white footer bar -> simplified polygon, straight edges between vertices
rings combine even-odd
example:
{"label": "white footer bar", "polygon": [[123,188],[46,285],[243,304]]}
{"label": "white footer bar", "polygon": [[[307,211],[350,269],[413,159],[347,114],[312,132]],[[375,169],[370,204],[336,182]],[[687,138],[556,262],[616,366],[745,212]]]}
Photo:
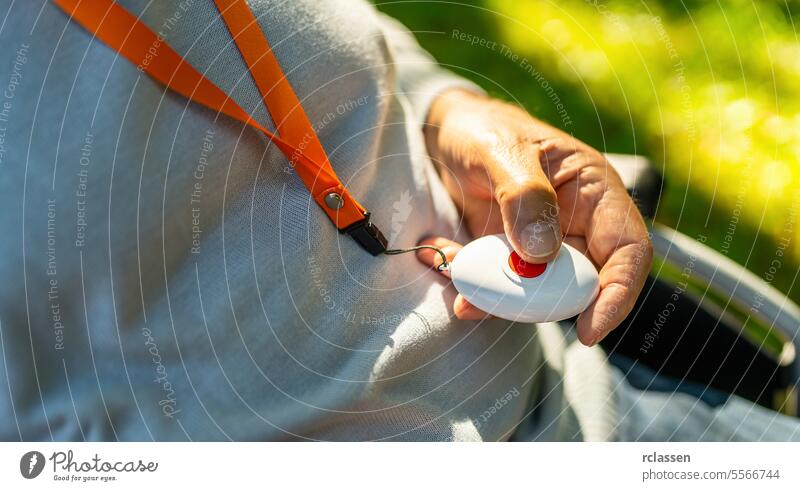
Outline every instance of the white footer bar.
{"label": "white footer bar", "polygon": [[208,489],[225,486],[237,489],[403,490],[456,489],[550,489],[541,486],[557,486],[561,489],[575,489],[582,484],[597,489],[679,489],[683,490],[800,489],[800,444],[768,443],[627,443],[611,444],[589,443],[522,444],[516,443],[470,444],[338,443],[0,443],[0,482],[2,489],[16,490],[57,489],[166,489],[173,486],[190,485]]}

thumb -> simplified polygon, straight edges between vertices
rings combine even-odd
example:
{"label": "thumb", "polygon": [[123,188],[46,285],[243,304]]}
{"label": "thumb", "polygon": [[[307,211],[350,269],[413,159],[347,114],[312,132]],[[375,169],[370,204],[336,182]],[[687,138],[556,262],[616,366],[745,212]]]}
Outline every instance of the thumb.
{"label": "thumb", "polygon": [[495,197],[500,207],[505,232],[514,249],[525,261],[533,263],[545,263],[555,258],[561,246],[562,236],[556,194],[549,180],[542,169],[538,157],[538,149],[533,148],[523,155],[513,156],[501,163],[497,161],[490,172],[495,186]]}

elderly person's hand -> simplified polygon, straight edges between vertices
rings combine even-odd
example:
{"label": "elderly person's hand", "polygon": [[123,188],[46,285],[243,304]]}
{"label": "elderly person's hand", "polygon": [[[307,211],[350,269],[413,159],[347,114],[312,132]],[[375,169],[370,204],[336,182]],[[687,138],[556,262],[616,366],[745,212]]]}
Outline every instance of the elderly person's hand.
{"label": "elderly person's hand", "polygon": [[[585,254],[600,268],[600,292],[596,300],[578,319],[577,333],[582,344],[594,345],[621,323],[631,310],[648,273],[652,256],[652,249],[644,222],[617,174],[600,153],[574,138],[532,117],[519,107],[462,90],[451,90],[438,97],[431,107],[425,130],[428,151],[437,165],[444,184],[462,212],[468,230],[475,237],[504,232],[519,255],[528,262],[541,263],[553,259],[559,249],[562,239]],[[460,294],[455,300],[454,311],[458,318],[476,320],[488,315],[467,302]],[[463,246],[447,238],[427,238],[423,243],[441,247],[451,260]],[[435,267],[439,256],[429,249],[419,252],[420,260]]]}

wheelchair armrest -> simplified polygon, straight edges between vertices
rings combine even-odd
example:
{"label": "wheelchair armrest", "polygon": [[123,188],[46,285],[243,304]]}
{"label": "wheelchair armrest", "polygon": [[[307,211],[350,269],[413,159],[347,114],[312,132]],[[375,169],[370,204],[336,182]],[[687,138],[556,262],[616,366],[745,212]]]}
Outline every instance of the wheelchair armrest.
{"label": "wheelchair armrest", "polygon": [[608,153],[604,154],[607,160],[620,176],[628,192],[634,200],[643,216],[652,219],[655,215],[663,184],[663,176],[652,166],[647,158],[640,156]]}
{"label": "wheelchair armrest", "polygon": [[796,414],[798,401],[797,388],[800,377],[800,367],[796,355],[800,342],[800,308],[782,293],[745,268],[700,242],[662,225],[654,224],[651,230],[655,260],[652,275],[660,280],[675,284],[685,285],[686,294],[693,298],[702,308],[723,321],[725,325],[734,327],[739,335],[775,361],[779,366],[787,368],[792,380],[785,381],[793,393],[786,394],[785,411]]}

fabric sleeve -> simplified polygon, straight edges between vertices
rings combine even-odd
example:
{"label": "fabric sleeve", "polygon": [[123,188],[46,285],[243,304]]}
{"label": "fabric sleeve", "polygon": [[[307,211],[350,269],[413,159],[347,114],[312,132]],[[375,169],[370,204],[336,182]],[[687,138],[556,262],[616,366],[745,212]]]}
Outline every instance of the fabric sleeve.
{"label": "fabric sleeve", "polygon": [[430,106],[437,96],[448,89],[459,88],[473,91],[479,93],[485,93],[480,87],[442,67],[432,56],[419,45],[411,32],[400,22],[384,14],[379,13],[378,17],[388,45],[394,59],[396,74],[396,90],[408,100],[414,113],[414,118],[419,122],[420,126],[424,124]]}

